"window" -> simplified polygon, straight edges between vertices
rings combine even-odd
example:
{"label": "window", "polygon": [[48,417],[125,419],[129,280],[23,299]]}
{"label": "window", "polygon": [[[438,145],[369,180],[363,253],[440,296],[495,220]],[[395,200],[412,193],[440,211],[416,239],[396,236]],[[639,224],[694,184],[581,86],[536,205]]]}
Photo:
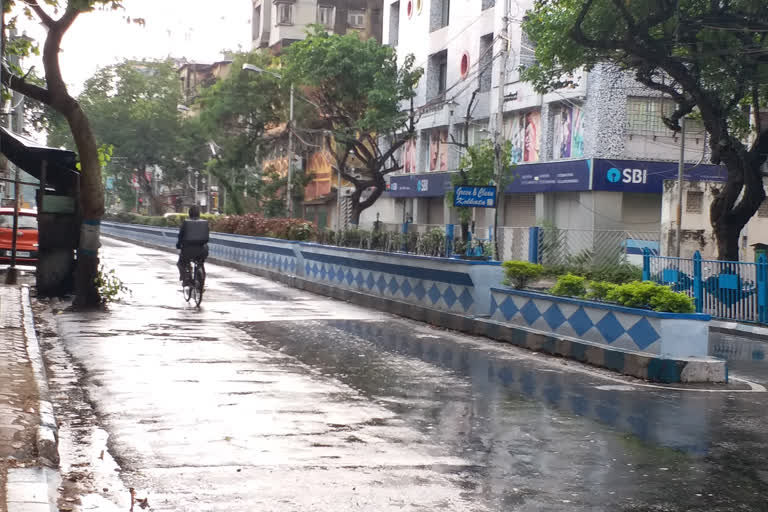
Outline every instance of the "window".
{"label": "window", "polygon": [[447,79],[447,49],[430,56],[428,63],[427,90],[427,100],[435,99],[445,92]]}
{"label": "window", "polygon": [[761,204],[757,212],[757,216],[760,217],[764,217],[762,218],[768,217],[768,198],[761,203]]}
{"label": "window", "polygon": [[486,10],[495,6],[495,0],[482,0],[481,9],[482,10]]}
{"label": "window", "polygon": [[430,31],[435,31],[448,25],[450,17],[450,0],[432,0],[430,16]]}
{"label": "window", "polygon": [[325,27],[326,28],[333,29],[335,22],[335,7],[331,6],[318,6],[317,23]]}
{"label": "window", "polygon": [[[672,136],[673,132],[664,124],[663,117],[669,117],[676,109],[676,104],[672,99],[657,98],[629,97],[627,101],[627,133],[631,135],[649,135]],[[702,120],[686,119],[686,137],[704,137],[705,131]]]}
{"label": "window", "polygon": [[349,10],[347,16],[347,23],[349,27],[356,28],[365,28],[365,11],[357,10]]}
{"label": "window", "polygon": [[280,3],[276,5],[277,9],[277,25],[293,25],[292,10],[292,4],[284,3]]}
{"label": "window", "polygon": [[389,33],[389,44],[394,47],[398,45],[399,39],[399,19],[400,3],[399,1],[392,4],[390,8]]}
{"label": "window", "polygon": [[492,82],[493,45],[493,34],[488,34],[480,37],[480,48],[478,76],[480,92],[487,92],[491,90]]}
{"label": "window", "polygon": [[521,37],[520,60],[520,65],[524,68],[529,67],[536,64],[535,51],[535,43],[531,40],[526,32],[522,31]]}
{"label": "window", "polygon": [[686,213],[701,213],[703,206],[703,192],[699,191],[688,191],[686,194]]}
{"label": "window", "polygon": [[252,41],[258,40],[261,34],[261,5],[254,8],[253,12],[252,25]]}

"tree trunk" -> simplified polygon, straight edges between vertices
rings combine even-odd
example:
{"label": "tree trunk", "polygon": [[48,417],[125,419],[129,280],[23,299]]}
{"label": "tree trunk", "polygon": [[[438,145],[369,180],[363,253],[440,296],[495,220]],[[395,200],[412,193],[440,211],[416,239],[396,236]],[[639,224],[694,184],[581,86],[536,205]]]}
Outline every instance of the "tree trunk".
{"label": "tree trunk", "polygon": [[77,258],[75,281],[75,296],[74,306],[80,309],[92,309],[101,306],[101,298],[96,284],[99,262],[98,251],[100,247],[100,221],[104,211],[104,193],[96,141],[87,118],[78,104],[73,99],[70,107],[64,113],[70,126],[79,154],[81,165],[79,203],[82,222]]}
{"label": "tree trunk", "polygon": [[717,195],[710,208],[710,219],[717,242],[718,252],[718,259],[727,261],[735,261],[739,259],[739,243],[741,231],[747,223],[755,214],[766,197],[762,179],[761,168],[765,158],[749,152],[727,148],[722,155],[722,160],[728,171],[728,176],[725,186]]}

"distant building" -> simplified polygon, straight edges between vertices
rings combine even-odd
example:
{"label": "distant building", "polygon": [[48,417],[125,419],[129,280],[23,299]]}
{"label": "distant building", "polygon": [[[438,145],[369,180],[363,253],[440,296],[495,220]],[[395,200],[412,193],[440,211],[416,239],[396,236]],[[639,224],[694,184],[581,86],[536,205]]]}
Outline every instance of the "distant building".
{"label": "distant building", "polygon": [[213,84],[218,79],[226,78],[229,74],[233,60],[226,59],[209,64],[205,63],[184,62],[180,64],[178,71],[184,104],[188,107],[192,108],[195,100],[203,88]]}
{"label": "distant building", "polygon": [[253,0],[252,29],[252,45],[253,49],[266,48],[277,54],[293,42],[304,39],[310,26],[315,24],[323,26],[330,32],[340,34],[352,31],[360,33],[364,39],[373,38],[382,41],[382,0]]}

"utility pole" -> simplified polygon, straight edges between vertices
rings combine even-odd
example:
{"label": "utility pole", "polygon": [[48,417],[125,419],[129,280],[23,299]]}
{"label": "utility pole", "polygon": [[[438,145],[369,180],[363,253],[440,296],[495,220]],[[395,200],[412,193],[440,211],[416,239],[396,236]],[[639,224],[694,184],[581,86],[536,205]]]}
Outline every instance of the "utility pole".
{"label": "utility pole", "polygon": [[494,211],[493,239],[496,259],[500,258],[498,234],[499,211],[502,207],[504,194],[503,185],[503,169],[506,162],[502,162],[503,109],[504,105],[504,86],[506,82],[506,73],[510,50],[510,43],[508,29],[510,17],[510,0],[504,0],[504,13],[500,38],[501,46],[501,59],[499,69],[499,77],[496,120],[494,132],[494,150],[495,156],[494,160],[496,191],[496,203]]}
{"label": "utility pole", "polygon": [[683,181],[685,158],[685,135],[686,131],[685,116],[680,120],[681,128],[681,133],[680,154],[678,168],[677,188],[678,196],[676,216],[676,231],[675,256],[679,258],[681,255],[681,231],[682,213],[683,187],[684,181]]}
{"label": "utility pole", "polygon": [[288,131],[288,159],[286,200],[287,204],[287,214],[288,218],[293,218],[293,212],[292,189],[294,151],[293,144],[294,105],[294,86],[291,82],[290,89],[289,116]]}

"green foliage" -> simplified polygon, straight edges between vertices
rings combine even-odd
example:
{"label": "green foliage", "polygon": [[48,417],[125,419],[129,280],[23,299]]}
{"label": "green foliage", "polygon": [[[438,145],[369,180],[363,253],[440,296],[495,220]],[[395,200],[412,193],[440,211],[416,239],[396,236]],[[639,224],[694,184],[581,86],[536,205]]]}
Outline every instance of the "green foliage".
{"label": "green foliage", "polygon": [[560,296],[582,297],[586,295],[585,278],[580,276],[574,275],[569,273],[559,277],[554,287],[550,291],[552,294]]}
{"label": "green foliage", "polygon": [[642,268],[628,263],[622,263],[610,265],[594,265],[588,264],[580,265],[576,264],[554,265],[544,265],[544,275],[551,277],[556,277],[568,273],[581,276],[591,280],[600,281],[605,281],[617,284],[621,284],[642,279]]}
{"label": "green foliage", "polygon": [[[374,39],[362,40],[357,33],[329,34],[316,27],[303,40],[292,43],[285,51],[283,57],[284,79],[293,84],[317,106],[317,112],[334,139],[333,151],[335,164],[342,176],[354,185],[352,216],[352,224],[358,223],[360,212],[374,204],[386,188],[384,176],[403,167],[391,156],[413,136],[415,129],[415,113],[412,109],[404,110],[402,105],[415,97],[415,89],[423,72],[421,68],[415,68],[413,55],[406,56],[399,65],[394,47],[382,45]],[[364,200],[359,199],[365,190],[370,191]],[[382,145],[383,136],[388,136],[389,140]]]}
{"label": "green foliage", "polygon": [[[196,102],[202,111],[197,122],[207,141],[214,141],[218,147],[216,157],[207,162],[207,172],[216,177],[219,183],[226,191],[228,213],[243,214],[245,210],[244,199],[246,194],[257,201],[263,209],[267,202],[276,199],[285,203],[284,190],[279,191],[283,198],[278,198],[273,184],[274,179],[259,172],[258,161],[265,159],[267,150],[277,142],[269,139],[265,133],[268,126],[275,126],[282,120],[288,120],[289,84],[275,76],[280,71],[274,67],[273,59],[268,53],[253,51],[233,54],[229,74],[202,90]],[[310,123],[313,119],[312,113],[298,104],[297,117],[301,118],[303,123]],[[262,68],[265,72],[254,72],[241,69],[245,63]],[[270,216],[285,215],[285,210],[274,211],[274,205],[269,205]],[[303,193],[303,187],[296,186]]]}
{"label": "green foliage", "polygon": [[510,285],[517,289],[522,289],[531,281],[536,279],[542,275],[544,269],[541,265],[524,261],[509,260],[511,261],[505,261],[502,265],[505,275],[505,284]]}
{"label": "green foliage", "polygon": [[608,295],[617,285],[611,282],[590,280],[587,285],[588,290],[586,296],[586,298],[594,300],[603,301],[607,300]]}
{"label": "green foliage", "polygon": [[675,292],[668,287],[651,281],[636,281],[616,286],[606,294],[606,300],[629,307],[652,309],[659,312],[691,313],[695,311],[693,300],[683,293]]}
{"label": "green foliage", "polygon": [[127,287],[116,275],[114,269],[107,270],[102,264],[95,279],[95,284],[99,292],[100,299],[103,306],[107,306],[109,304],[120,300],[121,296],[127,294],[131,293]]}

